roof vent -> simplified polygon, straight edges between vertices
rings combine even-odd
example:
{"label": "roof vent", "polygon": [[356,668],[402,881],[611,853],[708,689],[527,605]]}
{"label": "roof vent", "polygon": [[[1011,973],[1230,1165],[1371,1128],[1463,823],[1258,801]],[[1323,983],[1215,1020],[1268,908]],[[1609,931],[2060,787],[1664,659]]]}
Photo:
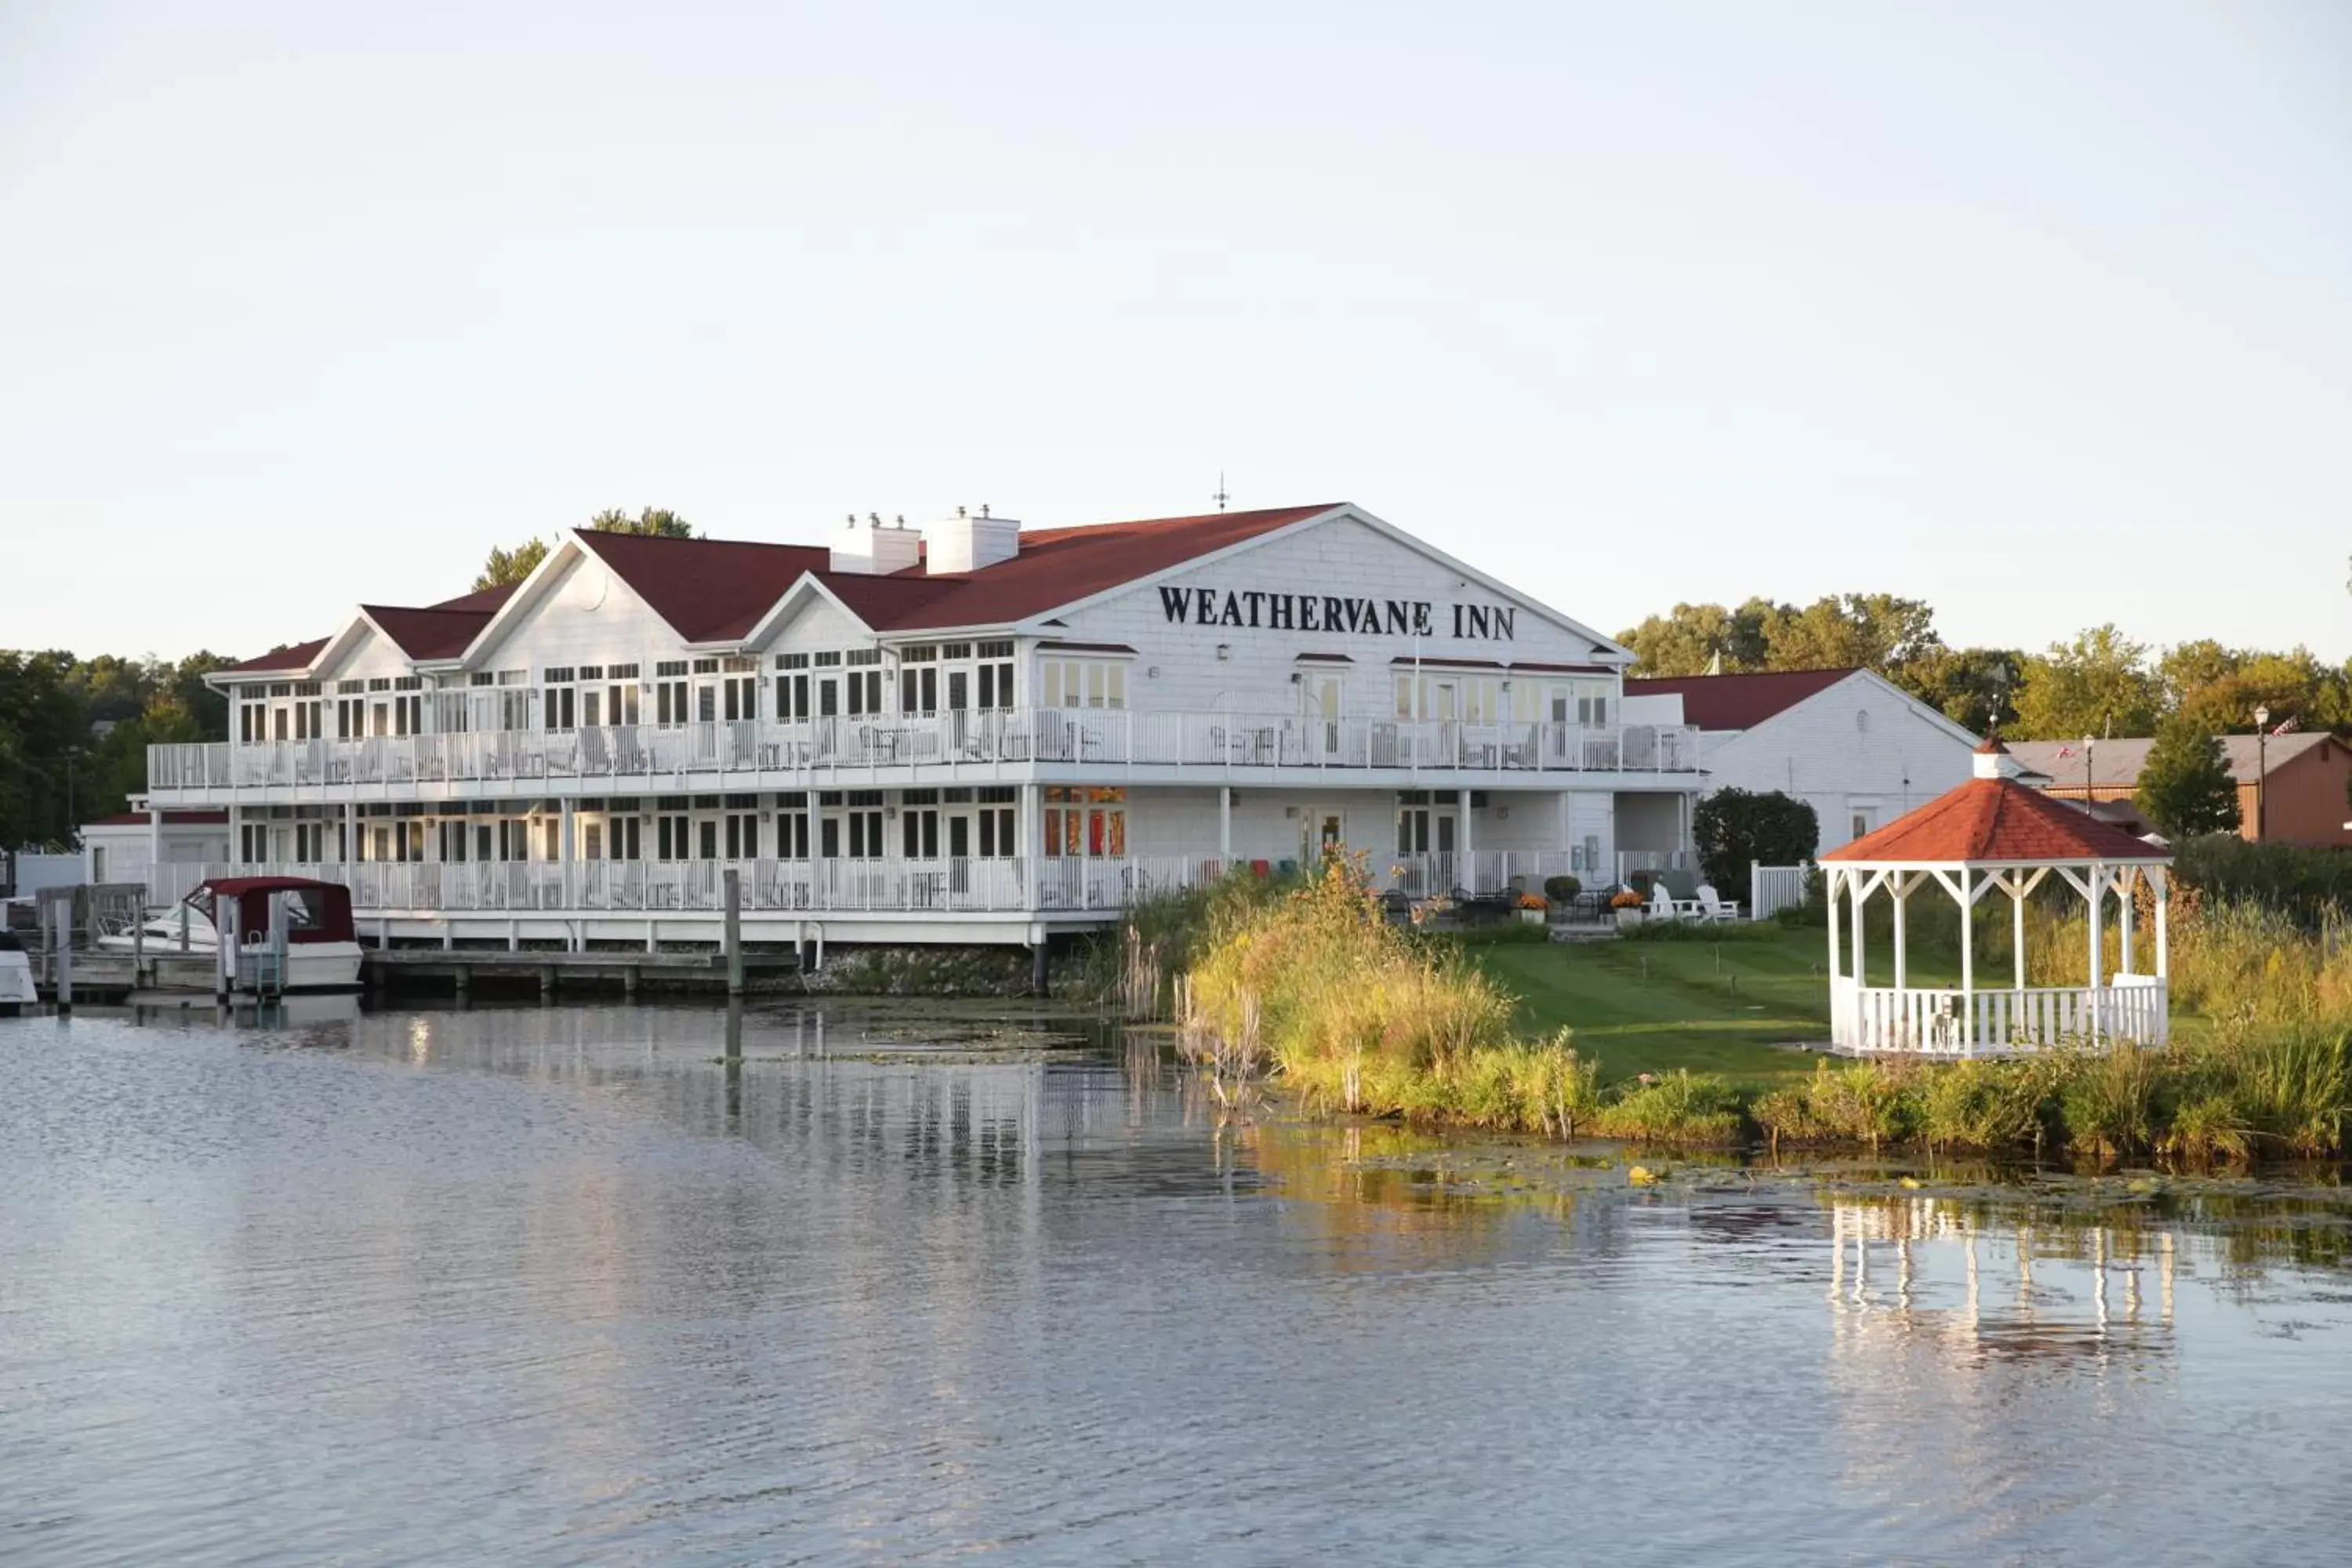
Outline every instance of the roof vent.
{"label": "roof vent", "polygon": [[906,528],[902,518],[897,526],[885,525],[877,513],[871,513],[861,522],[853,513],[849,521],[850,542],[833,548],[829,566],[835,573],[861,574],[889,574],[915,567],[921,561],[924,536],[920,531]]}
{"label": "roof vent", "polygon": [[927,571],[932,574],[958,574],[974,572],[1013,559],[1019,553],[1019,524],[1016,520],[993,518],[984,504],[974,516],[960,506],[954,516],[933,524],[923,531],[929,542]]}

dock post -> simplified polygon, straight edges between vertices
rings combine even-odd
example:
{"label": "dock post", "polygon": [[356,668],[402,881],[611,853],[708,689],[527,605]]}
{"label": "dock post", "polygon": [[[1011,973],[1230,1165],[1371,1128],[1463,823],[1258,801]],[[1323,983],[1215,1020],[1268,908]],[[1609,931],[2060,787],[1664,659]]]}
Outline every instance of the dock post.
{"label": "dock post", "polygon": [[144,928],[146,923],[145,915],[145,902],[142,896],[135,909],[132,928],[132,953],[133,963],[131,984],[134,991],[142,987],[144,982],[146,969]]}
{"label": "dock post", "polygon": [[74,932],[69,907],[65,919],[60,924],[55,972],[56,1012],[60,1018],[69,1016],[73,1006],[72,941]]}
{"label": "dock post", "polygon": [[1043,996],[1047,994],[1048,986],[1047,945],[1042,937],[1032,945],[1032,965],[1031,988],[1033,995]]}
{"label": "dock post", "polygon": [[456,1000],[462,1005],[468,1003],[470,998],[470,965],[457,962],[454,965],[454,985]]}
{"label": "dock post", "polygon": [[217,999],[225,1004],[233,1000],[239,925],[238,901],[235,897],[215,895],[212,915],[216,935],[215,989]]}
{"label": "dock post", "polygon": [[556,968],[550,963],[540,968],[540,996],[542,1004],[551,1004],[555,999],[557,985]]}
{"label": "dock post", "polygon": [[641,972],[638,964],[629,964],[623,967],[623,983],[625,1000],[634,1003],[638,999]]}
{"label": "dock post", "polygon": [[731,997],[740,997],[744,992],[744,963],[741,938],[741,885],[740,869],[730,866],[723,873],[724,905],[724,943],[727,974],[727,993]]}

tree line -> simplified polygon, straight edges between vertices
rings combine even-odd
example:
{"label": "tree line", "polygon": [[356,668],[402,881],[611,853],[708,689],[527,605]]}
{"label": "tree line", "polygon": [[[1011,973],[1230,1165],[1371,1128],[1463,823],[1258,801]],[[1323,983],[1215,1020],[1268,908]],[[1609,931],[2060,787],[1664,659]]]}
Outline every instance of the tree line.
{"label": "tree line", "polygon": [[1825,596],[1801,607],[1754,597],[1738,606],[1681,604],[1620,634],[1619,640],[1637,654],[1634,675],[1668,676],[1854,667],[1870,668],[1966,728],[1980,732],[1994,724],[2010,738],[2049,740],[2157,735],[2171,722],[2205,734],[2252,733],[2258,710],[2268,710],[2271,724],[2343,732],[2352,729],[2352,668],[2326,663],[2302,646],[2282,651],[2229,647],[2210,638],[2158,647],[2134,641],[2111,624],[2095,626],[2039,652],[1997,647],[1952,647],[1936,632],[1933,609],[1924,601],[1883,593]]}

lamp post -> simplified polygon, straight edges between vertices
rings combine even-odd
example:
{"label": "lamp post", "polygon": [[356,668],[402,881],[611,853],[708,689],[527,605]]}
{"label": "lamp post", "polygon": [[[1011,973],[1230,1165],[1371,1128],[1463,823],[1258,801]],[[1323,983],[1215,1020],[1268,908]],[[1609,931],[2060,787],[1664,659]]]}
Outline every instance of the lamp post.
{"label": "lamp post", "polygon": [[2257,728],[2258,759],[2254,829],[2255,842],[2263,841],[2265,832],[2266,761],[2266,745],[2270,711],[2265,704],[2255,709],[2253,716]]}

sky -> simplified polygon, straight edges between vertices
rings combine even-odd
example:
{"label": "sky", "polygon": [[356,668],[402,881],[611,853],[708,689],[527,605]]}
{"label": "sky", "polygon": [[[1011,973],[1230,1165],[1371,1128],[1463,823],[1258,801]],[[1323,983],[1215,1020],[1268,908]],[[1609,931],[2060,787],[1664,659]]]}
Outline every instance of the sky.
{"label": "sky", "polygon": [[2352,7],[2338,4],[1689,5],[1079,4],[770,5],[0,0],[0,647],[239,655],[334,630],[356,602],[425,603],[465,591],[486,552],[616,507],[670,506],[715,536],[824,542],[852,510],[922,521],[966,504],[1041,526],[1206,510],[1223,474],[1234,508],[1349,500],[1605,631],[1681,602],[1886,591],[1929,600],[1948,642],[2038,647],[2104,621],[2150,645],[2196,638],[2352,654]]}

